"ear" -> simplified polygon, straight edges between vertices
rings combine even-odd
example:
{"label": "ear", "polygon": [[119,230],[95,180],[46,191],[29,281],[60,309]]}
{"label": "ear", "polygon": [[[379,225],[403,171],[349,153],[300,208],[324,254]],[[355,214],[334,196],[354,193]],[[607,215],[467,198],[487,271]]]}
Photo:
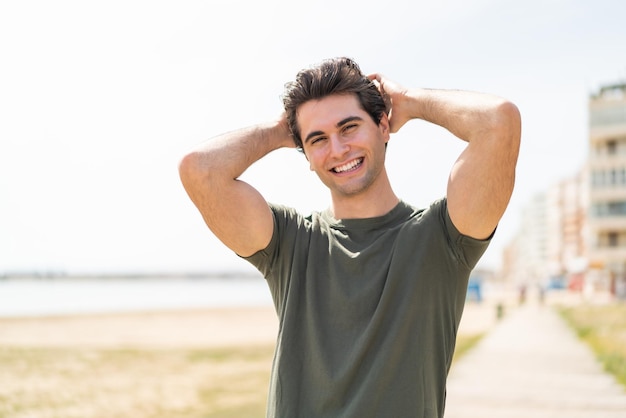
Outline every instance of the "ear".
{"label": "ear", "polygon": [[389,141],[390,137],[390,128],[388,115],[384,112],[379,123],[379,129],[380,129],[386,143]]}

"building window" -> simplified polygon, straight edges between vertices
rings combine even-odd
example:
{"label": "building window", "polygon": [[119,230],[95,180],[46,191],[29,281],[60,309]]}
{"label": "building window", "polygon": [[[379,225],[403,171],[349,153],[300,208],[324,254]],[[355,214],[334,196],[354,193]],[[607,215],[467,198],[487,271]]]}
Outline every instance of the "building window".
{"label": "building window", "polygon": [[611,202],[606,202],[596,203],[592,205],[591,210],[592,215],[597,218],[608,217],[621,217],[626,216],[626,201],[613,201]]}
{"label": "building window", "polygon": [[617,171],[616,169],[612,169],[610,172],[610,185],[612,186],[616,185],[617,181]]}
{"label": "building window", "polygon": [[601,175],[600,171],[596,170],[593,170],[591,174],[591,183],[593,187],[597,187],[601,185],[601,181],[600,176]]}
{"label": "building window", "polygon": [[618,124],[626,122],[626,108],[623,104],[618,102],[614,105],[608,108],[596,109],[591,109],[590,114],[590,126],[594,127],[599,126],[606,126]]}
{"label": "building window", "polygon": [[609,232],[608,235],[608,247],[617,247],[619,244],[619,236],[617,232]]}
{"label": "building window", "polygon": [[612,186],[613,187],[626,187],[626,168],[622,167],[608,170],[593,170],[591,173],[591,185],[594,189]]}

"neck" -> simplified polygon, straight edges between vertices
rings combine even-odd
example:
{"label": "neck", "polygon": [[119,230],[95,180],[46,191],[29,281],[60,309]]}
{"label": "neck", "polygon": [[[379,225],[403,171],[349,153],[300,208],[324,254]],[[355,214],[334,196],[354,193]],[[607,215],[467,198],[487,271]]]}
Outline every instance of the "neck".
{"label": "neck", "polygon": [[399,199],[393,191],[387,179],[378,187],[371,187],[366,191],[353,195],[346,195],[332,194],[332,200],[331,211],[335,219],[360,219],[376,217],[384,215],[388,213],[399,203]]}

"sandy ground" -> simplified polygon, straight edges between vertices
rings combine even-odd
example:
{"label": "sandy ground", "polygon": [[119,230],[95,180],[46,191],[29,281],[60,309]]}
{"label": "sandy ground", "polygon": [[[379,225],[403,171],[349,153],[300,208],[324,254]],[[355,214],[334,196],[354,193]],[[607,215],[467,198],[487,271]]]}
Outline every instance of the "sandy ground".
{"label": "sandy ground", "polygon": [[41,346],[126,347],[213,347],[249,344],[270,344],[274,342],[277,329],[277,321],[273,308],[249,308],[188,310],[68,316],[32,318],[0,318],[0,345]]}
{"label": "sandy ground", "polygon": [[[0,345],[9,346],[57,346],[90,347],[223,347],[231,346],[271,344],[275,342],[278,326],[276,315],[272,307],[261,308],[229,308],[88,315],[27,318],[0,318]],[[464,334],[475,334],[485,332],[497,322],[495,304],[486,302],[481,304],[467,303],[459,333]]]}

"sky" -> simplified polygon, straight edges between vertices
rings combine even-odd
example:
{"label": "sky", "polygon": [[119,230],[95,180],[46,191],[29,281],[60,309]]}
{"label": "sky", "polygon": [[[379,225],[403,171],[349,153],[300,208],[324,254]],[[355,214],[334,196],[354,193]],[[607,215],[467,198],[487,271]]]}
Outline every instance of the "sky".
{"label": "sky", "polygon": [[[192,147],[223,132],[275,118],[280,112],[282,87],[300,70],[328,57],[347,56],[354,58],[366,73],[380,72],[403,86],[481,91],[500,95],[514,102],[522,112],[523,130],[515,193],[481,266],[498,268],[502,250],[519,230],[521,210],[531,197],[582,168],[587,154],[588,97],[602,85],[626,81],[626,3],[607,0],[530,0],[350,1],[238,0],[198,1],[19,1],[0,2],[0,273],[20,271],[111,272],[154,272],[246,270],[252,267],[225,248],[209,231],[181,186],[177,169],[179,159]],[[444,195],[448,172],[464,144],[442,128],[420,121],[412,121],[391,137],[386,164],[395,191],[403,200],[421,207]],[[291,205],[305,212],[327,208],[329,196],[300,153],[292,149],[276,151],[255,164],[242,176],[270,201]]]}

